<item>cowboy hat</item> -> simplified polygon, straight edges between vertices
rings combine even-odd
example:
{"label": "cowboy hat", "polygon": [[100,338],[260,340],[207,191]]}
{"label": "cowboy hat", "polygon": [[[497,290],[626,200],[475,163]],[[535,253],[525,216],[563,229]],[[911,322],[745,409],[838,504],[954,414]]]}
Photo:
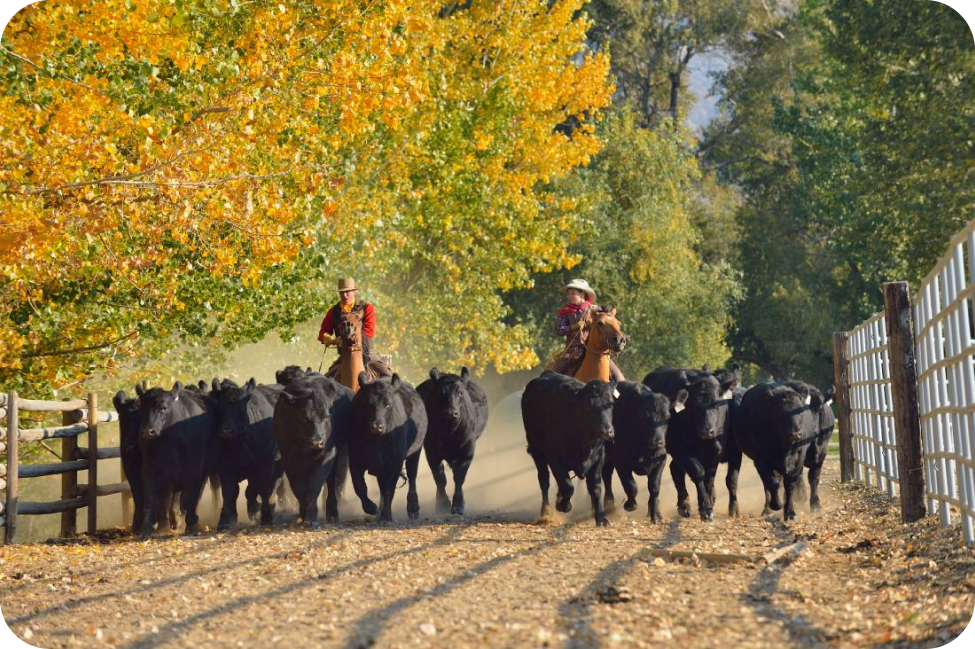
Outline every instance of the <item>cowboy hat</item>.
{"label": "cowboy hat", "polygon": [[590,301],[595,301],[595,293],[586,280],[582,279],[574,279],[562,288],[563,292],[569,289],[576,289],[586,293]]}
{"label": "cowboy hat", "polygon": [[337,285],[337,289],[339,293],[350,291],[356,291],[357,289],[355,281],[353,278],[339,278]]}

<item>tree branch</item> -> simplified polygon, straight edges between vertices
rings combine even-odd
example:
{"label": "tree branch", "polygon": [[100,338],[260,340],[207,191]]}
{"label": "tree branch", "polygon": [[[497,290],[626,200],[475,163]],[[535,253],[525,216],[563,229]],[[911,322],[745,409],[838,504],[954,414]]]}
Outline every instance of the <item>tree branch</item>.
{"label": "tree branch", "polygon": [[21,358],[47,357],[54,356],[68,355],[100,350],[117,344],[123,341],[137,336],[139,331],[132,331],[132,332],[114,340],[99,344],[85,347],[51,351],[45,352],[30,352],[25,354],[21,354]]}

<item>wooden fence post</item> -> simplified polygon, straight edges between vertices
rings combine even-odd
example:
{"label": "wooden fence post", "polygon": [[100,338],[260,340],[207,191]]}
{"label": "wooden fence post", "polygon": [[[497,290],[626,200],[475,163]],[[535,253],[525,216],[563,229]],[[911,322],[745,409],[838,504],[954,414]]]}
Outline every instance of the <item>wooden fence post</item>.
{"label": "wooden fence post", "polygon": [[88,520],[87,533],[91,536],[97,532],[98,472],[98,441],[97,437],[98,427],[97,394],[89,391],[87,416],[88,428],[88,464],[87,514]]}
{"label": "wooden fence post", "polygon": [[19,479],[19,415],[16,391],[11,391],[7,397],[7,465],[8,469],[5,516],[5,544],[14,544],[16,535]]}
{"label": "wooden fence post", "polygon": [[[77,497],[77,472],[69,471],[61,475],[61,500],[67,500]],[[61,512],[60,536],[65,537],[75,536],[77,527],[77,510],[72,509]],[[77,460],[77,436],[62,437],[61,446],[61,455],[64,462]],[[67,425],[74,423],[70,412],[62,412],[62,424]]]}
{"label": "wooden fence post", "polygon": [[854,458],[851,423],[851,404],[850,400],[848,336],[847,332],[833,332],[833,341],[834,375],[835,397],[839,435],[841,482],[851,482],[854,478]]}
{"label": "wooden fence post", "polygon": [[883,285],[892,399],[896,439],[900,496],[903,522],[917,521],[925,515],[924,490],[924,481],[922,468],[921,431],[917,389],[915,346],[911,315],[911,304],[907,282],[890,282]]}

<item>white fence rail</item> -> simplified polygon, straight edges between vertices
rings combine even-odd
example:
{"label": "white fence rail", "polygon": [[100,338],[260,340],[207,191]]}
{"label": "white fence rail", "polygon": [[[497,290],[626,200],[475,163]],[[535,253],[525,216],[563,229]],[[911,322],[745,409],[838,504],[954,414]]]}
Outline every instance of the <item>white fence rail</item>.
{"label": "white fence rail", "polygon": [[929,513],[939,513],[943,525],[951,524],[951,506],[959,511],[966,541],[974,542],[973,523],[975,516],[975,462],[972,455],[975,442],[975,366],[972,329],[972,298],[975,287],[975,220],[953,239],[946,254],[923,282],[916,294],[913,317],[917,350],[918,390],[922,430],[922,442],[926,498]]}
{"label": "white fence rail", "polygon": [[[943,525],[953,524],[953,514],[958,514],[966,542],[975,544],[975,334],[973,316],[975,293],[975,224],[975,219],[953,238],[945,255],[920,285],[911,304],[917,375],[916,389],[921,428],[921,444],[926,506],[929,514],[938,514]],[[897,492],[899,481],[896,434],[885,314],[881,311],[848,333],[850,419],[849,424],[852,441],[854,478],[875,486],[892,496]]]}
{"label": "white fence rail", "polygon": [[888,352],[884,315],[880,312],[849,333],[851,422],[854,456],[854,471],[856,479],[886,491],[891,498],[895,495],[898,475]]}

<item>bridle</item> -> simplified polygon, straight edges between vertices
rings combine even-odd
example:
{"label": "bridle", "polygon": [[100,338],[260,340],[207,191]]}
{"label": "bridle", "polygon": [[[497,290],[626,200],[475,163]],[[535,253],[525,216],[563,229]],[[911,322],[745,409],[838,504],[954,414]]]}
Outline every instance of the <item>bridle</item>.
{"label": "bridle", "polygon": [[[589,344],[592,337],[592,333],[595,329],[596,323],[594,322],[592,317],[589,317],[586,322],[590,329],[590,334],[586,339],[584,346],[585,350],[590,353],[602,356],[614,356],[619,354],[621,352],[615,352],[609,349],[600,350],[592,349]],[[581,337],[581,330],[580,335]]]}

